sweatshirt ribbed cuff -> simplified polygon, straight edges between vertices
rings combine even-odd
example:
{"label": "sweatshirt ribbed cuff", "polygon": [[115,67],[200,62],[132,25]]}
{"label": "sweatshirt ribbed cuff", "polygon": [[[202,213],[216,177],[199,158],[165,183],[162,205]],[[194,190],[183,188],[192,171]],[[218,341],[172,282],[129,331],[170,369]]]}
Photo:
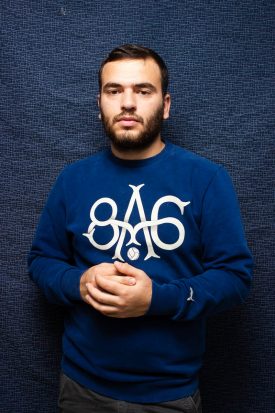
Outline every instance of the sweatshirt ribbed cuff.
{"label": "sweatshirt ribbed cuff", "polygon": [[180,290],[177,285],[173,284],[167,284],[159,285],[153,281],[152,290],[152,299],[150,307],[146,315],[156,315],[161,316],[159,315],[173,316],[178,313],[179,306],[180,294]]}
{"label": "sweatshirt ribbed cuff", "polygon": [[80,293],[80,279],[84,271],[76,268],[72,268],[72,269],[67,270],[64,274],[62,278],[61,288],[63,293],[69,300],[78,301],[82,299]]}

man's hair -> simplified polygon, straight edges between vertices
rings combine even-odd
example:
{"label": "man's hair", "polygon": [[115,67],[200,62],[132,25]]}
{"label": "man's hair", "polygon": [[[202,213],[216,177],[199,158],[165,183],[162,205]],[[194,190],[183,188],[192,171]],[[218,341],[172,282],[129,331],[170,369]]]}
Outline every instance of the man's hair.
{"label": "man's hair", "polygon": [[98,74],[99,89],[101,92],[102,82],[102,74],[103,68],[107,63],[120,60],[127,59],[144,59],[150,58],[154,60],[159,67],[161,73],[161,77],[162,93],[164,96],[167,92],[168,84],[168,70],[166,65],[163,59],[153,50],[149,48],[143,46],[132,44],[126,44],[116,48],[111,51],[107,57],[101,64]]}

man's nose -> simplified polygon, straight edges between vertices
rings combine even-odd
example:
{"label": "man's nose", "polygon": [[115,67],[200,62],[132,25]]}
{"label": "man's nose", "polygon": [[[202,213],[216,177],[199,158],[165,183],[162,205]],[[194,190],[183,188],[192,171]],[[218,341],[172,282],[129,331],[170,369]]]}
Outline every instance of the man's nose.
{"label": "man's nose", "polygon": [[136,108],[136,97],[134,92],[130,90],[128,91],[124,91],[124,93],[122,93],[121,100],[121,109],[124,110],[135,110]]}

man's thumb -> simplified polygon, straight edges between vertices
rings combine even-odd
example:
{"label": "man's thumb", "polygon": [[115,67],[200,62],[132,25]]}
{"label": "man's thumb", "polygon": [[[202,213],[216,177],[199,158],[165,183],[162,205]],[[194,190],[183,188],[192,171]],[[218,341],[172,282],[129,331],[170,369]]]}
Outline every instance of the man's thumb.
{"label": "man's thumb", "polygon": [[139,270],[136,268],[127,263],[123,263],[118,261],[115,261],[114,264],[117,270],[121,273],[128,276],[134,277],[138,275]]}

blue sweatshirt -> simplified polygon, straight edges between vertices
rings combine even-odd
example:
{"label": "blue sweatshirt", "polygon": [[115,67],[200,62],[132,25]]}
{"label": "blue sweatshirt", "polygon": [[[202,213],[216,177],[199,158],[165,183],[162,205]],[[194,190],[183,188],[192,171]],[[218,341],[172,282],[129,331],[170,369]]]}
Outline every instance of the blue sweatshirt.
{"label": "blue sweatshirt", "polygon": [[[244,301],[250,287],[252,262],[243,231],[238,204],[230,178],[223,167],[167,142],[165,147],[158,155],[144,160],[126,161],[114,157],[110,149],[66,167],[56,181],[43,211],[29,257],[30,275],[51,302],[67,306],[63,344],[62,368],[64,373],[82,385],[108,397],[138,403],[154,403],[176,399],[193,394],[198,387],[198,376],[205,347],[205,318]],[[146,272],[153,282],[152,302],[147,313],[143,317],[120,319],[112,318],[102,315],[80,299],[80,277],[86,269],[103,262],[112,262],[116,260],[125,261]]]}

